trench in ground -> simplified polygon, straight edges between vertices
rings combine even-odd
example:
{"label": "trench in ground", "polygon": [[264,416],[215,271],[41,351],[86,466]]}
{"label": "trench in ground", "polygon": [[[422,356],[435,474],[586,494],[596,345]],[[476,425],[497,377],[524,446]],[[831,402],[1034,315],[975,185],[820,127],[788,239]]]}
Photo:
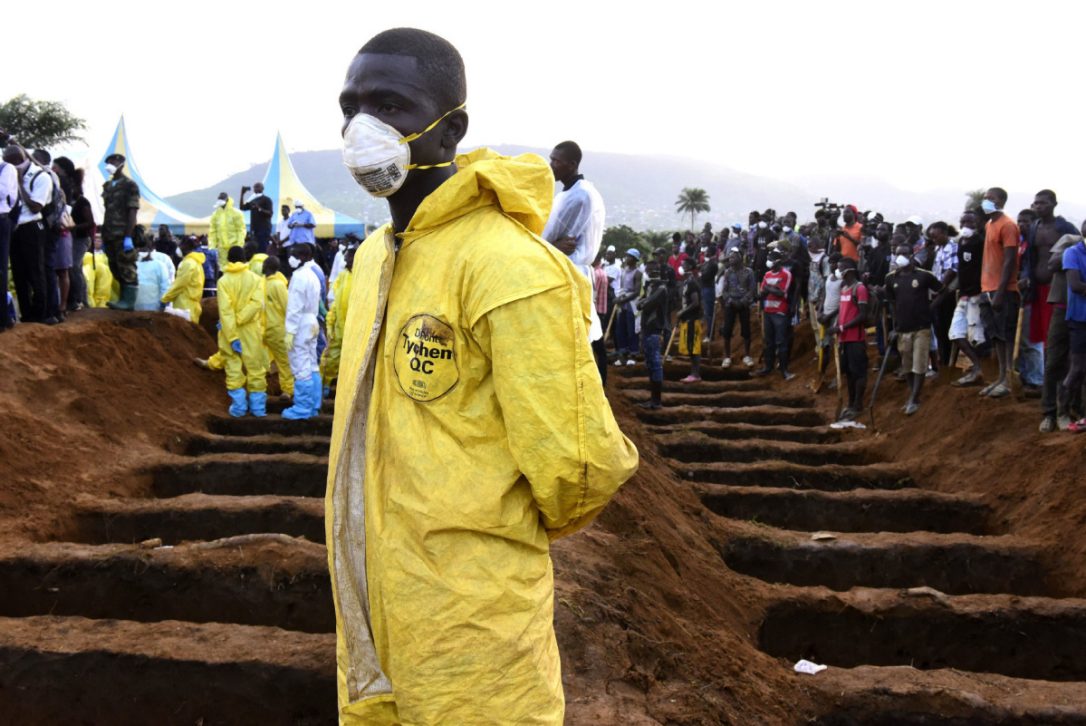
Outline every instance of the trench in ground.
{"label": "trench in ground", "polygon": [[885,489],[890,490],[916,487],[913,479],[901,470],[893,467],[874,467],[858,466],[854,467],[812,466],[772,462],[739,467],[675,463],[672,467],[684,478],[701,483],[737,486],[755,486],[781,488],[814,489],[834,491],[868,488]]}
{"label": "trench in ground", "polygon": [[326,461],[266,460],[256,459],[221,461],[210,459],[198,459],[192,462],[159,467],[152,472],[152,488],[156,497],[172,497],[195,492],[237,496],[267,494],[308,497],[324,497],[328,467]]}
{"label": "trench in ground", "polygon": [[893,544],[858,544],[851,542],[808,542],[789,544],[757,537],[734,537],[718,548],[729,569],[768,582],[812,587],[823,586],[836,591],[846,591],[854,587],[901,588],[927,586],[948,594],[993,593],[1012,593],[1020,595],[1045,595],[1050,591],[1043,577],[1037,553],[1025,548],[988,545],[972,542]]}
{"label": "trench in ground", "polygon": [[854,465],[867,463],[872,457],[869,452],[862,449],[830,445],[778,446],[768,442],[752,440],[744,441],[740,440],[733,443],[712,441],[708,442],[684,442],[658,444],[657,449],[663,456],[684,462],[697,463],[714,463],[725,461],[732,463],[750,463],[768,460],[774,460],[820,467],[825,464]]}
{"label": "trench in ground", "polygon": [[[159,537],[166,545],[189,541],[214,540],[237,535],[264,533],[280,533],[293,537],[303,537],[313,542],[324,543],[325,535],[322,499],[266,496],[244,497],[244,507],[222,501],[223,497],[203,497],[199,495],[188,495],[173,499],[136,501],[135,506],[123,507],[111,502],[80,507],[74,528],[63,540],[95,544],[116,543],[135,543]],[[192,496],[211,501],[187,503]]]}
{"label": "trench in ground", "polygon": [[191,561],[181,564],[164,559],[123,554],[117,556],[60,558],[55,556],[36,556],[33,552],[0,560],[0,615],[10,617],[41,615],[76,615],[88,618],[130,620],[146,622],[169,620],[267,625],[305,632],[334,632],[334,620],[329,577],[324,559],[315,557],[310,566],[287,571],[276,569],[274,562],[261,564],[253,558],[236,560],[226,565]]}
{"label": "trench in ground", "polygon": [[702,502],[710,511],[730,519],[751,520],[779,528],[798,531],[875,532],[904,532],[925,531],[943,533],[963,532],[977,535],[989,533],[989,510],[978,502],[931,496],[920,492],[902,492],[902,496],[878,496],[879,492],[856,490],[838,493],[826,493],[809,490],[769,490],[761,491],[744,488],[735,489],[720,487],[720,491],[702,494]]}
{"label": "trench in ground", "polygon": [[1086,609],[1078,608],[1048,612],[1023,609],[1002,609],[963,613],[935,604],[929,607],[900,608],[895,611],[870,613],[855,608],[790,602],[776,605],[768,610],[758,633],[759,648],[772,655],[793,659],[802,658],[839,667],[906,665],[921,669],[953,668],[968,671],[996,673],[1019,678],[1058,681],[1086,680]]}

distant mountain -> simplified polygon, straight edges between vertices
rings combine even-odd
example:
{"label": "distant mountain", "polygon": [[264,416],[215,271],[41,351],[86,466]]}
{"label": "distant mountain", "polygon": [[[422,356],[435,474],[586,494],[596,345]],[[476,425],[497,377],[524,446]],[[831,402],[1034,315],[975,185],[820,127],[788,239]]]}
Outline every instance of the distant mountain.
{"label": "distant mountain", "polygon": [[[697,216],[697,227],[709,220],[716,230],[726,223],[745,222],[750,210],[772,207],[780,213],[794,209],[802,221],[813,217],[814,203],[824,196],[840,204],[855,203],[862,209],[879,209],[890,220],[901,220],[914,213],[929,221],[940,219],[956,222],[965,201],[965,189],[919,193],[902,190],[879,179],[824,176],[799,178],[789,181],[757,176],[687,158],[587,152],[581,170],[597,186],[607,205],[607,225],[627,224],[637,230],[671,230],[689,227],[689,218],[675,213],[674,201],[683,187],[699,187],[708,191],[712,212]],[[298,152],[290,156],[301,182],[325,205],[376,225],[388,220],[387,203],[369,198],[356,184],[342,164],[340,150]],[[224,189],[236,198],[241,186],[263,178],[267,164],[253,166],[210,187],[172,196],[167,199],[182,211],[199,216],[207,216],[218,193]],[[493,147],[502,154],[537,153],[546,158],[550,149],[505,145]],[[1086,205],[1062,204],[1059,211],[1076,221],[1086,216]]]}

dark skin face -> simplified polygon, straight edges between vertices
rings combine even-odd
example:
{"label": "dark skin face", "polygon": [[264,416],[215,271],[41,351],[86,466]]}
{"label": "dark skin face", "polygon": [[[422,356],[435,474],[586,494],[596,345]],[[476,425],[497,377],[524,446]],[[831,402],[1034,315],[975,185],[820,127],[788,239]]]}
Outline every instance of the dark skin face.
{"label": "dark skin face", "polygon": [[259,194],[263,194],[264,190],[263,184],[259,182],[254,184],[253,191]]}
{"label": "dark skin face", "polygon": [[556,181],[566,184],[570,183],[577,175],[579,165],[568,157],[566,153],[560,149],[556,148],[550,153],[550,167]]}
{"label": "dark skin face", "polygon": [[1002,214],[1002,208],[1004,203],[991,188],[985,192],[984,199],[991,201],[996,205],[997,211],[989,215],[993,219],[998,218],[998,216]]}
{"label": "dark skin face", "polygon": [[1020,234],[1024,237],[1028,234],[1028,230],[1035,218],[1031,215],[1022,213],[1017,216],[1017,224],[1019,228]]}
{"label": "dark skin face", "polygon": [[291,213],[289,205],[281,205],[281,214],[284,219],[288,218]]}
{"label": "dark skin face", "polygon": [[1042,194],[1043,195],[1036,195],[1031,206],[1032,210],[1036,213],[1037,217],[1044,221],[1052,219],[1056,205],[1050,196]]}
{"label": "dark skin face", "polygon": [[892,231],[890,224],[884,222],[879,224],[874,235],[877,240],[881,242],[889,241],[891,237]]}
{"label": "dark skin face", "polygon": [[[413,56],[368,53],[356,55],[349,66],[339,100],[343,118],[343,132],[356,114],[364,112],[391,126],[404,136],[421,131],[451,109],[441,108]],[[433,129],[410,143],[411,163],[425,165],[449,162],[454,158],[457,146],[467,132],[469,118],[463,109],[453,112]],[[416,209],[423,200],[455,172],[454,165],[432,169],[409,171],[403,186],[388,198],[394,230],[399,233],[406,229]]]}
{"label": "dark skin face", "polygon": [[903,256],[909,258],[909,265],[906,267],[911,267],[912,263],[912,247],[907,244],[899,244],[895,249],[895,256]]}
{"label": "dark skin face", "polygon": [[936,227],[930,227],[927,232],[927,238],[937,246],[942,246],[946,244],[948,240],[948,237],[946,231]]}

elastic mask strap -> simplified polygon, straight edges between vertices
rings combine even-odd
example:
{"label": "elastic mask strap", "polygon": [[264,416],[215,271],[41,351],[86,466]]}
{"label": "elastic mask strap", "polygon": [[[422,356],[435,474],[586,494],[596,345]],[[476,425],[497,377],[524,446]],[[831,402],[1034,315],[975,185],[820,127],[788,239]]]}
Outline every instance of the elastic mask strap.
{"label": "elastic mask strap", "polygon": [[406,136],[399,139],[399,143],[409,143],[419,138],[430,131],[446,118],[454,112],[463,109],[467,103],[464,103],[451,110],[440,117],[424,129],[422,131]]}
{"label": "elastic mask strap", "polygon": [[[464,103],[447,112],[421,131],[401,138],[398,143],[409,143],[419,138],[430,131],[454,112],[463,109],[467,103]],[[442,163],[429,165],[425,165],[409,164],[404,167],[408,170],[421,170],[445,167],[450,166],[455,162],[451,161]]]}

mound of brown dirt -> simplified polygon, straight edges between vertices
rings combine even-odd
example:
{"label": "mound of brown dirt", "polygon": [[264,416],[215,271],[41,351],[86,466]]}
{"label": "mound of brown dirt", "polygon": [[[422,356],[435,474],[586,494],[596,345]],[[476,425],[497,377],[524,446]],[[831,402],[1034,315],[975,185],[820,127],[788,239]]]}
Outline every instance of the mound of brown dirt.
{"label": "mound of brown dirt", "polygon": [[128,495],[138,484],[130,474],[158,456],[171,437],[187,431],[202,429],[202,419],[217,407],[227,407],[221,379],[192,365],[193,356],[206,357],[214,345],[203,330],[171,315],[89,310],[70,316],[68,323],[56,326],[20,325],[0,338],[0,409],[5,413],[0,419],[0,539],[46,541],[64,528],[71,514],[71,503],[79,494]]}

